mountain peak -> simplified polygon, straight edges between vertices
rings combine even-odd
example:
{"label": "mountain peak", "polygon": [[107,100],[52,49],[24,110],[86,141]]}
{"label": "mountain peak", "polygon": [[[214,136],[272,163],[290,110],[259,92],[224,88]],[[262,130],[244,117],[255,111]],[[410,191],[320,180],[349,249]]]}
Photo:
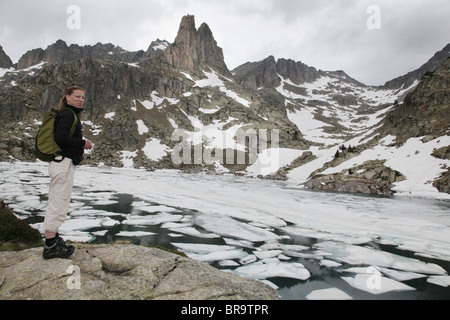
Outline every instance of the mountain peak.
{"label": "mountain peak", "polygon": [[159,37],[156,41],[152,41],[150,45],[144,55],[143,58],[149,58],[160,55],[160,54],[164,52],[170,44],[169,42],[165,40],[160,40]]}
{"label": "mountain peak", "polygon": [[443,49],[435,53],[427,62],[417,69],[407,73],[408,74],[403,75],[386,82],[381,88],[386,89],[393,89],[406,88],[412,85],[416,81],[422,78],[426,72],[430,72],[434,70],[444,62],[450,55],[450,43],[448,43]]}
{"label": "mountain peak", "polygon": [[238,82],[245,87],[251,89],[257,89],[261,87],[275,88],[281,84],[279,76],[289,80],[293,83],[297,85],[307,82],[314,82],[319,76],[320,72],[313,68],[301,62],[297,62],[290,59],[284,59],[282,58],[277,60],[272,56],[269,57],[259,62],[253,62],[242,65],[233,70],[234,75]]}
{"label": "mountain peak", "polygon": [[206,23],[202,23],[198,31],[195,26],[195,17],[191,15],[187,15],[182,18],[178,32],[174,43],[170,45],[166,51],[166,59],[172,66],[190,71],[200,70],[204,66],[211,66],[218,72],[228,76],[231,75],[224,61],[224,57],[222,49],[218,45],[209,27]]}
{"label": "mountain peak", "polygon": [[269,56],[269,57],[259,62],[249,62],[240,66],[233,70],[234,76],[238,83],[247,88],[255,90],[261,87],[265,87],[274,88],[280,85],[280,80],[276,68],[276,61],[273,56]]}

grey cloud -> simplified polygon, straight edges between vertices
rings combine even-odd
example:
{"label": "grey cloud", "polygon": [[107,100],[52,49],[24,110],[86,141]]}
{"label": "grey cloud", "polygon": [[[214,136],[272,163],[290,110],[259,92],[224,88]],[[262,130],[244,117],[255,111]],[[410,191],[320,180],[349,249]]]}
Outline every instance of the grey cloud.
{"label": "grey cloud", "polygon": [[[450,20],[447,16],[450,9],[450,2],[446,0],[399,0],[395,1],[383,0],[336,0],[332,1],[318,0],[182,0],[91,1],[84,0],[66,1],[44,0],[36,1],[14,0],[0,0],[0,43],[8,55],[16,62],[25,51],[39,47],[44,48],[59,39],[82,45],[100,42],[110,42],[129,50],[146,50],[149,44],[157,38],[173,41],[182,15],[195,14],[197,23],[207,22],[224,52],[228,67],[233,68],[248,61],[261,60],[270,55],[300,61],[324,70],[342,69],[357,80],[370,84],[379,84],[417,68],[449,42]],[[69,30],[66,26],[67,15],[66,10],[70,3],[81,7],[81,30]],[[368,30],[366,24],[368,16],[367,7],[374,4],[381,8],[381,30]]]}

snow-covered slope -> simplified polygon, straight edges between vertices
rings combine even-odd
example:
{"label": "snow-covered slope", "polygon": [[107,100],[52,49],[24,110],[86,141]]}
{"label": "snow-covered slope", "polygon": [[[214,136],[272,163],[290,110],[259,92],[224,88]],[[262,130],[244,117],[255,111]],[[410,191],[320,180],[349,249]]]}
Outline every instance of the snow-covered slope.
{"label": "snow-covered slope", "polygon": [[[273,162],[278,163],[280,167],[272,166],[271,168],[254,165],[248,168],[247,172],[252,175],[265,174],[273,174],[278,169],[300,156],[306,151],[312,152],[316,159],[293,169],[287,174],[288,178],[302,184],[314,173],[333,174],[356,167],[368,161],[383,160],[386,166],[401,173],[406,179],[395,184],[394,190],[399,193],[417,196],[428,196],[449,199],[448,194],[441,194],[431,185],[450,165],[450,161],[432,156],[434,150],[450,145],[450,136],[432,137],[423,141],[423,137],[410,138],[404,145],[396,144],[396,137],[388,134],[384,136],[377,133],[387,113],[398,105],[406,94],[416,88],[418,81],[409,87],[392,90],[362,85],[345,76],[329,73],[312,82],[298,85],[278,74],[281,83],[276,89],[285,99],[286,110],[288,117],[298,128],[306,140],[313,144],[306,150],[279,149],[276,153],[272,150]],[[331,163],[341,146],[357,148],[359,154],[336,166],[324,167],[325,163]],[[267,152],[262,152],[259,157],[267,163],[268,159]]]}

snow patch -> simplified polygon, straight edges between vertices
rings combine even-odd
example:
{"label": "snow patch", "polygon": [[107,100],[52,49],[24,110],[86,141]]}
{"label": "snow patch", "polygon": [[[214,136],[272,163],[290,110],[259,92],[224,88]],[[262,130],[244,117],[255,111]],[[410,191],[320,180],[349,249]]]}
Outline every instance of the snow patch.
{"label": "snow patch", "polygon": [[[229,97],[246,107],[250,107],[251,103],[247,100],[242,98],[235,92],[226,88],[225,84],[219,77],[225,78],[214,71],[211,72],[203,71],[204,75],[208,78],[196,81],[194,87],[201,87],[199,88],[208,87],[218,87],[220,91],[224,93]],[[233,80],[226,79],[230,82]]]}

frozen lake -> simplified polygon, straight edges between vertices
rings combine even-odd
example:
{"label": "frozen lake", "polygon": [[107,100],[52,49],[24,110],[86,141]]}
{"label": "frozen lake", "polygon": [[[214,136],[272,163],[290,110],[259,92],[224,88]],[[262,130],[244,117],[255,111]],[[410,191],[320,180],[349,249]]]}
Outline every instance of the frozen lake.
{"label": "frozen lake", "polygon": [[[181,250],[190,257],[243,276],[264,281],[277,287],[281,299],[450,299],[450,201],[413,198],[400,195],[392,197],[372,197],[357,195],[308,191],[293,183],[254,179],[229,175],[186,174],[167,170],[151,172],[144,170],[82,167],[77,168],[71,206],[67,220],[59,232],[68,240],[91,242],[108,242],[121,239],[144,245],[158,245]],[[49,180],[46,163],[0,163],[0,199],[5,200],[18,216],[40,231],[45,213]]]}

